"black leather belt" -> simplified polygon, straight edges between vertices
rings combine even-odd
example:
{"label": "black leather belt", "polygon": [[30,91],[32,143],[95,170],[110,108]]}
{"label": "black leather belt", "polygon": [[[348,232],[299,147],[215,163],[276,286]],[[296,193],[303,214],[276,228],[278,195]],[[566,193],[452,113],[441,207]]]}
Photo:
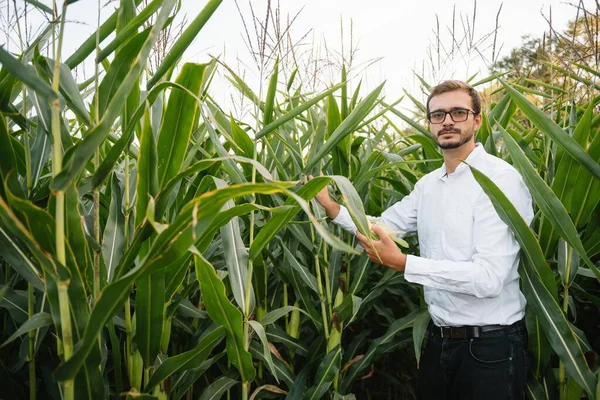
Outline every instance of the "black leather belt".
{"label": "black leather belt", "polygon": [[469,339],[481,337],[486,332],[498,331],[513,326],[520,324],[524,324],[524,320],[520,320],[511,325],[494,325],[472,326],[437,326],[432,323],[430,328],[434,335],[438,335],[443,339]]}

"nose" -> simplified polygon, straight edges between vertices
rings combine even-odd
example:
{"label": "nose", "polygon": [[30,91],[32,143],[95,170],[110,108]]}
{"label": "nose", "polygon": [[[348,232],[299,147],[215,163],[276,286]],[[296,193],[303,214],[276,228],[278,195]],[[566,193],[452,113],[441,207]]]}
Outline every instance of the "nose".
{"label": "nose", "polygon": [[446,113],[442,122],[443,126],[447,126],[454,125],[454,122],[450,115],[450,113]]}

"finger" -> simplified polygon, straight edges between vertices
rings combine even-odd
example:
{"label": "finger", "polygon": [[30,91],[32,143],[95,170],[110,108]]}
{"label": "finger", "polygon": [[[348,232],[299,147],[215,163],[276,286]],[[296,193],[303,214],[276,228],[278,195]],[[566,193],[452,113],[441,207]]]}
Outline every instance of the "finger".
{"label": "finger", "polygon": [[361,245],[363,248],[367,250],[372,251],[373,245],[372,247],[372,243],[369,243],[366,239],[364,240],[360,240]]}
{"label": "finger", "polygon": [[364,243],[368,241],[366,236],[362,235],[359,230],[356,230],[356,234],[357,238],[362,242],[360,243]]}
{"label": "finger", "polygon": [[391,240],[385,232],[382,227],[381,227],[377,225],[373,225],[371,229],[374,232],[379,236],[380,241],[385,242],[387,242]]}

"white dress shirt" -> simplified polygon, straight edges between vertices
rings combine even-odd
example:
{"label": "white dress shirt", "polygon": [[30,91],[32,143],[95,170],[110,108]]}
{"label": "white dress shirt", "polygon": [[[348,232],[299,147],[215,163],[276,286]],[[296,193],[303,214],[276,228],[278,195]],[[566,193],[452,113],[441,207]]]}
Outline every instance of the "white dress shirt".
{"label": "white dress shirt", "polygon": [[[424,285],[425,298],[433,322],[439,326],[511,324],[523,318],[526,301],[520,290],[518,270],[520,247],[511,230],[499,217],[488,197],[474,178],[468,166],[461,162],[453,173],[446,175],[445,165],[421,178],[411,193],[382,213],[380,221],[393,229],[408,232],[418,231],[420,256],[408,255],[404,274],[407,281]],[[499,158],[490,155],[478,144],[465,161],[488,176],[505,194],[528,224],[533,220],[533,212],[531,196],[519,173],[509,164]],[[345,229],[353,232],[357,230],[346,208],[342,206],[339,215],[332,221]]]}

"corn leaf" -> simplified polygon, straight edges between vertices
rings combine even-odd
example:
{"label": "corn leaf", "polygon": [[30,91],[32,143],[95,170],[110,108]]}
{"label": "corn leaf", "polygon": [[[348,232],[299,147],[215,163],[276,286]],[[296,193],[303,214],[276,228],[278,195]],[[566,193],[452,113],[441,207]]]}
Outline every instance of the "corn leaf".
{"label": "corn leaf", "polygon": [[242,318],[242,313],[230,303],[225,293],[225,287],[212,266],[201,254],[197,253],[195,257],[196,275],[200,285],[204,303],[211,319],[224,327],[227,333],[227,349],[229,360],[239,371],[243,382],[250,382],[254,379],[256,372],[252,362],[252,357],[244,347],[244,326]]}
{"label": "corn leaf", "polygon": [[343,392],[347,391],[351,384],[359,375],[363,371],[373,362],[375,358],[381,351],[380,347],[392,341],[399,333],[413,325],[418,316],[422,313],[427,311],[423,309],[418,309],[405,316],[395,321],[390,325],[385,334],[372,342],[364,356],[357,362],[352,365],[345,376],[341,387]]}
{"label": "corn leaf", "polygon": [[[89,127],[91,123],[91,120],[85,104],[78,87],[73,77],[71,69],[66,65],[61,63],[60,67],[59,84],[59,90],[69,108],[76,115]],[[48,75],[51,76],[54,69],[54,60],[46,57],[39,57],[40,61],[48,71]]]}
{"label": "corn leaf", "polygon": [[266,126],[270,124],[272,120],[276,93],[279,68],[278,69],[279,61],[278,57],[274,64],[273,71],[269,83],[263,116],[263,126]]}
{"label": "corn leaf", "polygon": [[[253,311],[255,306],[255,301],[254,291],[250,281],[250,288],[247,288],[248,282],[248,251],[242,239],[239,221],[237,217],[234,217],[226,224],[220,228],[221,238],[223,246],[224,255],[227,267],[230,285],[236,302],[241,309],[244,310],[245,317],[249,318]],[[227,186],[226,182],[218,178],[213,178],[217,188],[223,188]],[[235,207],[235,204],[230,199],[225,205],[223,210],[227,210]],[[250,298],[246,299],[246,293],[249,293]],[[248,301],[248,310],[246,310],[246,301]]]}
{"label": "corn leaf", "polygon": [[150,16],[158,10],[162,4],[163,0],[154,0],[140,11],[139,14],[130,19],[125,26],[121,29],[113,40],[99,52],[96,62],[100,63],[116,50],[128,42],[131,37],[137,34],[139,29]]}
{"label": "corn leaf", "polygon": [[[158,162],[158,179],[161,186],[180,171],[189,143],[192,132],[197,124],[199,113],[199,105],[196,99],[189,96],[184,91],[176,91],[171,93],[158,136],[157,144]],[[176,81],[180,85],[196,96],[200,95],[200,90],[206,69],[206,64],[197,64],[185,63]]]}
{"label": "corn leaf", "polygon": [[534,234],[519,213],[515,207],[501,190],[485,175],[475,168],[469,165],[469,167],[475,179],[479,184],[490,199],[496,211],[504,223],[510,227],[516,239],[519,243],[522,251],[535,268],[545,286],[556,300],[558,297],[556,283],[554,279],[554,274],[547,265],[543,254],[539,244]]}
{"label": "corn leaf", "polygon": [[257,140],[268,134],[281,126],[287,122],[297,117],[304,112],[325,98],[339,89],[343,84],[339,84],[314,97],[310,100],[303,103],[280,117],[266,126],[258,132],[255,136],[255,140]]}
{"label": "corn leaf", "polygon": [[[118,89],[111,98],[109,103],[98,125],[91,129],[86,136],[76,147],[73,151],[70,158],[66,159],[63,171],[55,177],[51,185],[54,190],[64,190],[76,177],[83,169],[96,150],[104,141],[110,132],[113,123],[118,116],[122,109],[123,103],[123,99],[126,99],[133,88],[146,64],[148,58],[154,44],[167,19],[169,14],[175,3],[175,0],[165,0],[158,16],[148,36],[130,69],[122,81],[118,82]],[[120,54],[126,54],[121,51]]]}
{"label": "corn leaf", "polygon": [[579,345],[574,333],[554,296],[548,291],[547,287],[543,284],[535,270],[528,260],[524,260],[520,272],[524,288],[524,292],[528,302],[542,322],[542,327],[547,338],[559,357],[564,363],[568,374],[578,382],[592,398],[595,394],[596,378],[587,365],[583,352]]}
{"label": "corn leaf", "polygon": [[505,83],[503,83],[504,88],[511,97],[512,100],[531,121],[536,126],[543,132],[547,134],[570,155],[589,170],[596,179],[600,179],[600,165],[586,153],[584,149],[570,136],[550,118],[528,100],[519,92]]}
{"label": "corn leaf", "polygon": [[160,349],[164,318],[165,302],[165,271],[163,270],[141,277],[136,282],[136,337],[137,344],[144,363],[144,369],[153,365]]}
{"label": "corn leaf", "polygon": [[17,59],[9,53],[0,45],[0,64],[2,64],[3,68],[28,86],[44,99],[50,102],[59,99],[58,94],[53,91],[50,85],[39,77],[31,66],[24,63]]}
{"label": "corn leaf", "polygon": [[249,320],[248,323],[252,328],[259,338],[263,346],[263,355],[268,365],[270,370],[277,381],[279,381],[275,367],[271,355],[270,345],[266,335],[265,330],[263,326],[260,322],[253,320]]}
{"label": "corn leaf", "polygon": [[378,98],[383,88],[384,84],[381,84],[356,106],[350,114],[342,122],[335,130],[327,140],[324,145],[319,148],[316,153],[312,155],[304,169],[305,172],[310,172],[318,163],[322,161],[323,157],[327,154],[347,136],[355,132],[354,130],[360,123],[373,109],[379,102]]}
{"label": "corn leaf", "polygon": [[144,390],[149,393],[158,384],[174,374],[188,370],[201,364],[208,358],[215,346],[219,344],[225,336],[226,332],[224,327],[216,327],[215,329],[202,336],[198,343],[193,349],[169,358],[162,363],[155,371],[146,385]]}
{"label": "corn leaf", "polygon": [[600,272],[586,255],[584,248],[576,228],[567,211],[552,190],[540,176],[530,163],[526,156],[513,138],[506,131],[502,126],[498,126],[505,144],[510,154],[514,165],[520,172],[536,203],[540,208],[542,212],[549,220],[564,240],[572,246],[580,255],[588,266],[596,273],[597,279],[600,279]]}
{"label": "corn leaf", "polygon": [[306,286],[318,294],[319,293],[318,289],[317,280],[315,276],[311,274],[309,270],[306,267],[299,263],[295,256],[292,254],[285,244],[281,240],[281,245],[285,255],[285,259],[290,266],[295,270],[302,280]]}
{"label": "corn leaf", "polygon": [[[282,191],[281,187],[270,184],[247,184],[245,185],[235,185],[200,196],[180,210],[176,218],[155,240],[149,253],[142,262],[127,273],[104,288],[100,297],[93,309],[80,346],[74,352],[71,358],[59,366],[55,373],[55,378],[60,381],[69,379],[75,375],[83,365],[84,361],[97,343],[97,336],[108,319],[115,313],[129,293],[133,282],[143,276],[158,271],[187,252],[194,241],[194,237],[201,237],[205,230],[227,200],[252,193],[261,193],[268,194]],[[0,197],[0,217],[2,217],[2,205],[3,201]]]}
{"label": "corn leaf", "polygon": [[157,162],[157,157],[155,140],[150,121],[149,108],[147,108],[144,118],[140,140],[140,147],[138,155],[136,187],[135,220],[135,226],[139,226],[143,220],[147,210],[150,198],[155,197],[158,191],[158,173],[156,168]]}
{"label": "corn leaf", "polygon": [[315,383],[306,394],[304,398],[310,400],[322,398],[332,384],[334,379],[340,368],[342,350],[341,346],[338,346],[331,350],[324,358],[317,370],[315,379]]}
{"label": "corn leaf", "polygon": [[103,234],[102,245],[102,253],[107,273],[108,282],[112,281],[115,269],[119,262],[125,247],[124,226],[125,222],[125,218],[122,211],[124,193],[123,193],[117,177],[113,176],[111,183],[111,200],[109,214]]}
{"label": "corn leaf", "polygon": [[197,36],[201,30],[222,2],[222,0],[209,0],[209,1],[202,10],[196,17],[178,37],[167,54],[162,60],[160,65],[152,77],[147,84],[148,90],[161,80],[168,71],[173,68],[185,51]]}
{"label": "corn leaf", "polygon": [[39,313],[35,314],[24,323],[9,337],[0,345],[0,349],[4,347],[21,336],[33,330],[52,325],[53,321],[51,315],[44,312]]}

